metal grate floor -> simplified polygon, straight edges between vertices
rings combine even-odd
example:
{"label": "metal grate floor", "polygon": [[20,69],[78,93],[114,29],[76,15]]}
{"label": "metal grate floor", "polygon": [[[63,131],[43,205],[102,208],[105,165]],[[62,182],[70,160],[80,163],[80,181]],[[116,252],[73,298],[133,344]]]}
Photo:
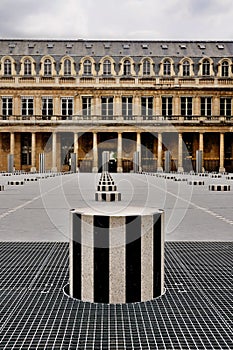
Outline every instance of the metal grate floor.
{"label": "metal grate floor", "polygon": [[0,349],[44,349],[94,349],[120,349],[233,349],[232,340],[233,336],[232,329],[233,324],[232,303],[232,268],[233,242],[167,242],[165,259],[166,269],[166,294],[161,298],[144,303],[117,305],[92,304],[75,301],[63,294],[63,288],[68,282],[68,243],[13,243],[1,242],[0,247],[1,251],[0,262],[1,269],[0,292]]}

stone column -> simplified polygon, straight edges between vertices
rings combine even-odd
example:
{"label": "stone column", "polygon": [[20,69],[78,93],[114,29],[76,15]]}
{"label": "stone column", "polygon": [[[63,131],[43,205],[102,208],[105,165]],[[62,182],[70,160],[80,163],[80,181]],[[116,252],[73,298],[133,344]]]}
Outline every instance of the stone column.
{"label": "stone column", "polygon": [[31,172],[35,172],[36,170],[36,134],[37,133],[33,132],[31,134]]}
{"label": "stone column", "polygon": [[199,151],[202,151],[202,163],[203,167],[202,168],[202,172],[204,172],[205,171],[204,166],[204,135],[203,133],[199,133]]}
{"label": "stone column", "polygon": [[93,110],[94,108],[94,113],[96,116],[100,116],[101,114],[101,97],[97,95],[94,98],[93,104],[94,102]]}
{"label": "stone column", "polygon": [[119,116],[118,117],[122,115],[122,110],[121,106],[122,108],[121,101],[121,96],[117,95],[116,95],[114,99],[115,107],[115,115]]}
{"label": "stone column", "polygon": [[93,173],[97,173],[98,171],[98,151],[97,136],[97,132],[93,132],[93,164],[92,171]]}
{"label": "stone column", "polygon": [[161,97],[159,96],[155,96],[154,103],[154,109],[153,114],[157,116],[163,115],[162,114],[162,108]]}
{"label": "stone column", "polygon": [[179,133],[178,136],[178,172],[182,172],[184,171],[183,166],[183,144],[182,133]]}
{"label": "stone column", "polygon": [[220,133],[220,165],[219,172],[225,172],[224,163],[224,133]]}
{"label": "stone column", "polygon": [[118,137],[117,150],[117,172],[121,173],[123,172],[122,163],[122,133],[118,133]]}
{"label": "stone column", "polygon": [[57,149],[56,151],[57,145],[57,134],[58,133],[54,132],[52,134],[52,168],[51,170],[55,172],[57,171],[57,158],[56,160],[57,154]]}
{"label": "stone column", "polygon": [[10,134],[10,154],[14,154],[15,150],[15,134],[16,133],[12,132]]}
{"label": "stone column", "polygon": [[138,161],[139,159],[138,169],[140,173],[142,171],[141,156],[141,133],[139,132],[137,132],[137,146],[136,151],[137,151],[139,155],[138,159],[139,157]]}
{"label": "stone column", "polygon": [[78,133],[74,133],[74,152],[76,155],[76,161],[77,167],[76,172],[78,169],[78,147],[79,149],[78,140],[79,136]]}
{"label": "stone column", "polygon": [[158,152],[157,167],[157,172],[161,172],[163,171],[162,162],[162,133],[158,133]]}
{"label": "stone column", "polygon": [[174,96],[174,102],[173,100],[174,106],[173,104],[174,108],[174,115],[176,116],[180,116],[181,112],[180,103],[180,97],[178,96]]}
{"label": "stone column", "polygon": [[135,95],[133,98],[133,115],[138,116],[142,115],[141,114],[141,99],[139,95]]}
{"label": "stone column", "polygon": [[203,134],[204,133],[199,133],[199,150],[203,151],[204,149]]}

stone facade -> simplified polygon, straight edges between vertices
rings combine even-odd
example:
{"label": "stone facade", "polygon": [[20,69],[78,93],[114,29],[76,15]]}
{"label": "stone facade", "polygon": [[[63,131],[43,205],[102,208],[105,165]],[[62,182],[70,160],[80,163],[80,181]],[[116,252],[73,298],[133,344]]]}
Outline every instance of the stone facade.
{"label": "stone facade", "polygon": [[44,152],[46,156],[46,170],[68,170],[70,153],[77,153],[79,171],[96,171],[100,168],[102,151],[111,151],[117,160],[117,172],[133,170],[133,155],[136,150],[140,152],[140,170],[153,171],[164,169],[164,152],[170,150],[172,159],[171,170],[195,170],[196,150],[203,150],[203,167],[209,171],[233,171],[232,110],[232,98],[233,76],[232,68],[233,42],[201,41],[104,41],[64,40],[13,40],[1,39],[0,44],[0,171],[7,171],[7,154],[14,154],[15,170],[39,170],[39,154]]}

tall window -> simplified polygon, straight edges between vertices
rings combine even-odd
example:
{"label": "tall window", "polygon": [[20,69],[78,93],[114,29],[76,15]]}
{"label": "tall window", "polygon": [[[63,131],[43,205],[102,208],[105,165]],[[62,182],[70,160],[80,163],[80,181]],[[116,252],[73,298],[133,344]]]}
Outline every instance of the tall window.
{"label": "tall window", "polygon": [[3,117],[9,116],[13,114],[13,98],[11,97],[2,97],[2,113]]}
{"label": "tall window", "polygon": [[173,113],[172,106],[172,97],[170,96],[165,96],[163,97],[162,98],[162,115],[166,117],[167,116],[172,116],[172,111]]}
{"label": "tall window", "polygon": [[92,98],[90,97],[82,97],[82,114],[85,116],[90,116],[91,114],[91,108]]}
{"label": "tall window", "polygon": [[21,133],[21,164],[24,165],[31,165],[31,134],[29,133]]}
{"label": "tall window", "polygon": [[113,114],[113,97],[102,97],[101,100],[101,108],[102,116],[112,116]]}
{"label": "tall window", "polygon": [[152,116],[153,114],[153,97],[142,97],[141,100],[141,112],[143,116]]}
{"label": "tall window", "polygon": [[84,74],[87,75],[91,75],[92,73],[92,64],[90,60],[85,60],[84,63]]}
{"label": "tall window", "polygon": [[11,59],[6,59],[4,62],[4,75],[7,75],[8,76],[12,74],[12,64],[10,60]]}
{"label": "tall window", "polygon": [[186,59],[183,63],[183,76],[190,76],[190,62],[187,60]]}
{"label": "tall window", "polygon": [[32,74],[32,64],[30,60],[28,59],[27,58],[24,62],[24,75],[28,75],[27,76]]}
{"label": "tall window", "polygon": [[65,97],[61,99],[61,108],[62,116],[64,117],[68,116],[72,116],[73,114],[73,98],[71,97]]}
{"label": "tall window", "polygon": [[50,59],[46,59],[44,62],[44,75],[47,76],[51,76],[52,74],[52,64]]}
{"label": "tall window", "polygon": [[111,64],[110,60],[106,59],[105,61],[104,59],[103,66],[103,74],[106,75],[111,75]]}
{"label": "tall window", "polygon": [[231,116],[232,114],[232,109],[231,107],[232,103],[232,99],[227,97],[227,98],[222,97],[224,98],[220,98],[220,115],[223,116]]}
{"label": "tall window", "polygon": [[201,115],[204,116],[211,116],[212,102],[212,98],[210,97],[201,97]]}
{"label": "tall window", "polygon": [[42,97],[42,116],[52,116],[53,114],[53,98],[51,97]]}
{"label": "tall window", "polygon": [[71,75],[71,63],[70,59],[65,59],[64,62],[64,75],[69,76]]}
{"label": "tall window", "polygon": [[181,115],[184,116],[192,116],[192,97],[181,97]]}
{"label": "tall window", "polygon": [[126,75],[130,75],[131,73],[131,64],[129,60],[125,60],[123,64],[123,74]]}
{"label": "tall window", "polygon": [[146,58],[143,62],[143,75],[145,76],[149,76],[151,73],[151,64],[149,60],[147,59]]}
{"label": "tall window", "polygon": [[122,115],[125,116],[132,116],[132,97],[122,97]]}
{"label": "tall window", "polygon": [[22,97],[21,100],[21,108],[22,116],[28,116],[33,115],[33,108],[34,102],[33,97]]}
{"label": "tall window", "polygon": [[163,64],[163,75],[168,76],[172,75],[171,74],[171,62],[169,60],[165,60]]}
{"label": "tall window", "polygon": [[209,60],[205,59],[204,61],[203,59],[202,70],[202,75],[205,76],[209,76],[210,74],[210,64]]}
{"label": "tall window", "polygon": [[228,61],[224,61],[222,62],[221,71],[221,76],[224,77],[229,77],[229,65]]}

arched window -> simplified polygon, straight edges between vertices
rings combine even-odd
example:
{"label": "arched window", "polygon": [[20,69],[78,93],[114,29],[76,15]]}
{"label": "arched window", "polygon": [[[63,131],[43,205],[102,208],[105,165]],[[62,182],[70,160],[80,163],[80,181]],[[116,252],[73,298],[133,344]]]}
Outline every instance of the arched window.
{"label": "arched window", "polygon": [[103,63],[103,74],[106,75],[111,75],[111,64],[110,60],[106,59]]}
{"label": "arched window", "polygon": [[64,75],[69,76],[67,75],[71,75],[71,63],[70,59],[65,59],[64,62]]}
{"label": "arched window", "polygon": [[163,75],[168,76],[172,75],[171,74],[171,62],[169,60],[165,60],[163,64]]}
{"label": "arched window", "polygon": [[222,62],[221,71],[221,76],[224,77],[228,77],[229,75],[229,65],[228,61],[224,61]]}
{"label": "arched window", "polygon": [[129,60],[125,60],[123,66],[123,74],[126,75],[130,75],[131,73],[131,64]]}
{"label": "arched window", "polygon": [[52,64],[50,59],[46,59],[44,62],[44,75],[47,76],[51,76],[52,74]]}
{"label": "arched window", "polygon": [[32,64],[30,60],[28,59],[27,58],[24,62],[24,75],[31,75],[32,73]]}
{"label": "arched window", "polygon": [[11,59],[6,59],[4,62],[4,75],[11,75],[12,73],[12,64],[10,60]]}
{"label": "arched window", "polygon": [[210,74],[210,63],[208,59],[204,59],[206,60],[203,60],[202,69],[202,75],[205,76],[209,76]]}
{"label": "arched window", "polygon": [[151,65],[149,60],[147,59],[146,58],[143,62],[143,75],[150,75],[151,73]]}
{"label": "arched window", "polygon": [[92,64],[90,60],[85,60],[84,63],[84,74],[87,75],[91,75],[92,73]]}
{"label": "arched window", "polygon": [[183,76],[190,76],[190,62],[187,60],[184,61],[182,67],[183,65]]}

